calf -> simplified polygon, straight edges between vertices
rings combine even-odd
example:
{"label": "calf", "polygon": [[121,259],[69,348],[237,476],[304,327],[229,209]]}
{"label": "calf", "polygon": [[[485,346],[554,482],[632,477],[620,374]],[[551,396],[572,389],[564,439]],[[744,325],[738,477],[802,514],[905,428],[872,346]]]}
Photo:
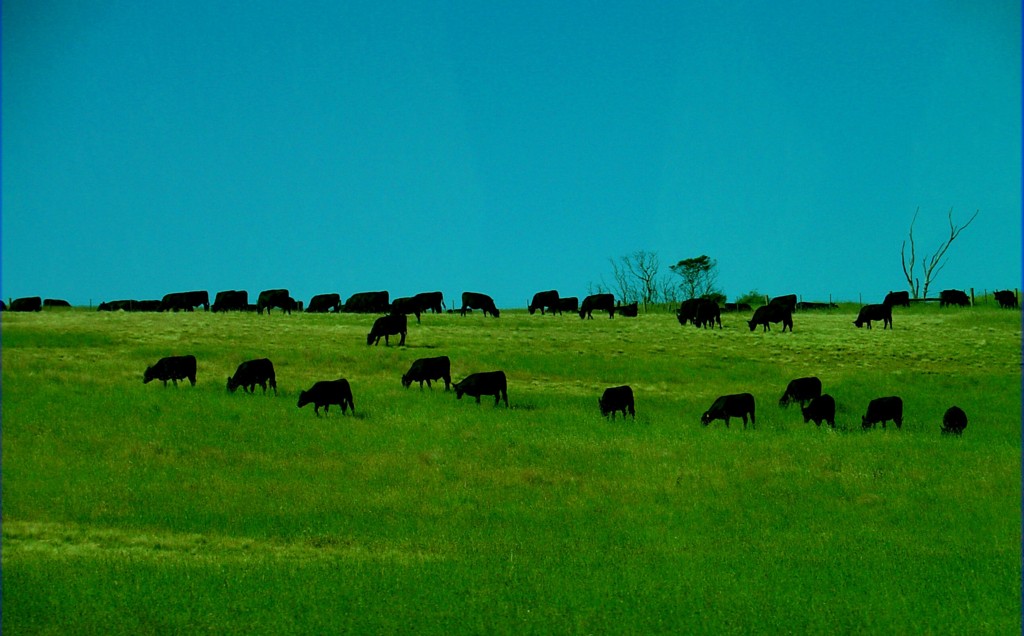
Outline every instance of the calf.
{"label": "calf", "polygon": [[809,401],[821,395],[822,385],[821,381],[816,377],[812,376],[792,380],[788,385],[784,393],[778,402],[781,407],[786,407],[793,401],[799,402],[802,408],[805,402]]}
{"label": "calf", "polygon": [[866,415],[862,416],[862,428],[866,429],[874,427],[876,423],[881,423],[883,428],[885,428],[885,423],[890,420],[894,421],[897,428],[901,428],[903,416],[903,403],[901,398],[897,396],[877,398],[870,401]]}
{"label": "calf", "polygon": [[178,379],[188,379],[193,387],[196,383],[197,363],[195,356],[191,355],[175,356],[161,358],[155,365],[147,367],[144,373],[143,383],[147,384],[154,380],[160,380],[166,388],[168,380],[172,381],[176,388]]}
{"label": "calf", "polygon": [[909,292],[905,291],[895,292],[891,291],[884,297],[883,304],[890,306],[898,306],[909,307],[910,303]]}
{"label": "calf", "polygon": [[883,329],[888,328],[892,329],[892,317],[891,306],[887,304],[871,304],[861,307],[857,319],[852,323],[859,328],[866,324],[867,328],[871,330],[871,321],[883,321]]}
{"label": "calf", "polygon": [[463,394],[474,397],[479,405],[481,395],[495,395],[495,406],[497,406],[500,399],[504,399],[505,406],[508,407],[507,386],[506,376],[503,371],[491,371],[471,374],[458,383],[454,384],[457,399],[461,400]]}
{"label": "calf", "polygon": [[255,385],[259,384],[263,389],[265,395],[268,383],[277,396],[277,384],[273,363],[267,358],[245,361],[238,366],[234,375],[227,379],[227,391],[234,393],[240,385],[245,392],[254,393]]}
{"label": "calf", "polygon": [[727,428],[731,417],[741,417],[745,428],[747,424],[747,415],[749,414],[752,428],[755,424],[755,403],[753,395],[748,393],[721,396],[716,399],[710,408],[702,415],[701,420],[702,425],[706,426],[715,419],[724,419]]}
{"label": "calf", "polygon": [[446,392],[450,389],[451,380],[450,371],[450,359],[446,356],[430,358],[422,358],[414,361],[408,372],[402,375],[402,385],[407,388],[414,382],[419,382],[422,391],[424,380],[432,389],[431,380],[444,379]]}
{"label": "calf", "polygon": [[943,434],[961,435],[963,431],[966,427],[968,422],[965,412],[960,408],[956,406],[951,406],[944,414],[943,418],[942,431]]}
{"label": "calf", "polygon": [[606,389],[601,397],[598,401],[602,416],[611,415],[614,421],[616,411],[621,411],[624,418],[627,412],[635,419],[634,397],[631,387],[626,385]]}
{"label": "calf", "polygon": [[482,310],[485,316],[489,313],[496,318],[500,316],[500,313],[491,297],[485,294],[473,292],[464,292],[462,295],[462,306],[460,312],[461,316],[465,316],[467,310],[476,309]]}
{"label": "calf", "polygon": [[1012,290],[1004,290],[1002,291],[996,291],[992,294],[1001,308],[1019,308],[1019,303],[1016,292]]}
{"label": "calf", "polygon": [[401,335],[399,346],[404,346],[407,332],[407,317],[403,314],[389,314],[376,319],[372,327],[371,331],[367,336],[367,346],[372,345],[379,344],[380,337],[384,337],[387,346],[389,346],[389,335]]}
{"label": "calf", "polygon": [[697,307],[694,319],[694,325],[699,327],[715,329],[714,328],[716,322],[720,330],[722,328],[719,305],[714,300],[708,299],[704,299]]}
{"label": "calf", "polygon": [[539,309],[543,316],[547,310],[552,314],[561,313],[559,302],[559,293],[555,290],[550,290],[536,293],[528,306],[528,310],[531,316]]}
{"label": "calf", "polygon": [[615,306],[613,294],[607,293],[595,294],[585,297],[578,313],[581,319],[587,318],[592,319],[592,312],[596,310],[608,311],[610,318],[614,318]]}
{"label": "calf", "polygon": [[634,302],[629,304],[617,306],[615,309],[615,312],[624,317],[638,317],[638,302]]}
{"label": "calf", "polygon": [[354,415],[354,403],[351,389],[349,383],[346,379],[338,379],[329,381],[317,381],[308,391],[300,391],[298,402],[298,409],[310,403],[314,403],[314,413],[319,416],[319,407],[325,408],[325,413],[329,412],[329,405],[334,404],[340,406],[343,415],[350,407]]}
{"label": "calf", "polygon": [[826,421],[832,428],[835,428],[835,413],[836,405],[833,397],[827,394],[824,394],[814,398],[810,401],[809,405],[805,407],[801,404],[801,410],[805,424],[806,423],[813,420],[819,428],[822,421]]}
{"label": "calf", "polygon": [[770,304],[757,308],[748,324],[750,331],[754,331],[758,325],[762,325],[764,333],[770,329],[769,323],[775,323],[782,322],[783,326],[782,330],[784,333],[788,327],[791,333],[793,329],[792,310],[782,305],[777,305]]}
{"label": "calf", "polygon": [[940,307],[953,306],[967,307],[971,304],[968,296],[963,290],[954,290],[944,290],[940,292]]}

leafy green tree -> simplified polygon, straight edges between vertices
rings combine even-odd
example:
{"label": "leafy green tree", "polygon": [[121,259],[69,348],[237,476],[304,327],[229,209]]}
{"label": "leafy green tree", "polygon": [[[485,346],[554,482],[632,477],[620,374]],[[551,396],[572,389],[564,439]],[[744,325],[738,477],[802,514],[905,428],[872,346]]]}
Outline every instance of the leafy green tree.
{"label": "leafy green tree", "polygon": [[682,278],[680,285],[685,298],[697,298],[720,293],[715,287],[717,280],[717,261],[706,255],[682,260],[675,264],[670,266],[670,270]]}

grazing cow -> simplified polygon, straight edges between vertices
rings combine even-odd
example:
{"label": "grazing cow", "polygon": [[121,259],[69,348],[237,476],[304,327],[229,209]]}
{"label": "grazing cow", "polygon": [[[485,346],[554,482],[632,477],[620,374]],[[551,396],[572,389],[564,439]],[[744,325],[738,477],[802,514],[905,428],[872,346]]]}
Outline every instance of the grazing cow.
{"label": "grazing cow", "polygon": [[351,408],[354,415],[354,403],[351,388],[346,378],[328,381],[318,381],[308,390],[300,392],[298,400],[298,409],[310,403],[314,403],[314,412],[319,417],[319,408],[323,406],[325,413],[329,412],[329,405],[334,404],[340,406],[343,416],[347,408]]}
{"label": "grazing cow", "polygon": [[162,310],[162,301],[156,300],[143,300],[139,301],[130,301],[131,305],[130,306],[129,311],[142,312],[158,312]]}
{"label": "grazing cow", "polygon": [[308,306],[305,311],[308,313],[325,313],[329,311],[339,312],[341,305],[340,295],[336,293],[328,293],[315,295],[311,299]]}
{"label": "grazing cow", "polygon": [[433,292],[425,292],[416,294],[412,297],[419,305],[421,313],[425,313],[428,309],[434,314],[442,313],[446,307],[443,298],[443,294],[439,291]]}
{"label": "grazing cow", "polygon": [[624,418],[628,412],[635,420],[634,396],[631,387],[626,385],[606,389],[601,397],[598,401],[602,416],[608,416],[610,413],[614,421],[616,411],[621,411]]}
{"label": "grazing cow", "polygon": [[788,385],[784,393],[778,402],[781,407],[787,407],[792,402],[799,402],[802,408],[805,402],[809,401],[821,395],[822,388],[822,384],[819,378],[811,376],[792,380]]}
{"label": "grazing cow", "polygon": [[499,317],[500,313],[491,297],[485,294],[473,292],[463,292],[462,297],[462,306],[459,313],[464,317],[467,310],[474,309],[478,309],[482,310],[485,316],[489,313],[495,318]]}
{"label": "grazing cow", "polygon": [[944,290],[940,292],[940,307],[951,306],[956,305],[954,306],[966,307],[970,306],[970,300],[967,294],[960,290],[954,290]]}
{"label": "grazing cow", "polygon": [[789,294],[773,298],[769,301],[769,305],[773,305],[788,308],[790,312],[795,310],[797,302],[797,294]]}
{"label": "grazing cow", "polygon": [[721,330],[722,326],[719,305],[713,300],[704,298],[702,302],[698,304],[694,318],[693,323],[696,327],[710,328],[713,329],[716,323]]}
{"label": "grazing cow", "polygon": [[263,389],[265,395],[268,383],[277,396],[277,388],[276,377],[273,365],[268,358],[245,361],[238,366],[234,375],[227,379],[227,391],[234,393],[240,385],[247,393],[254,393],[255,385],[259,384]]}
{"label": "grazing cow", "polygon": [[775,304],[777,305],[770,304],[756,308],[752,318],[748,322],[749,331],[754,331],[757,325],[761,325],[764,331],[770,330],[769,323],[777,323],[781,321],[783,325],[782,331],[785,332],[787,327],[792,334],[793,326],[792,311],[783,305]]}
{"label": "grazing cow", "polygon": [[42,298],[37,296],[38,297],[25,297],[12,300],[9,307],[9,311],[16,312],[39,312],[42,308]]}
{"label": "grazing cow", "polygon": [[129,300],[118,300],[114,301],[108,301],[99,303],[96,311],[131,311],[131,305],[137,301]]}
{"label": "grazing cow", "polygon": [[155,365],[147,367],[144,373],[143,383],[147,384],[154,380],[160,380],[166,388],[168,380],[172,381],[176,388],[178,379],[188,379],[193,387],[196,383],[197,367],[197,361],[194,355],[186,355],[184,356],[174,356],[161,358]]}
{"label": "grazing cow", "polygon": [[473,373],[454,385],[457,399],[461,400],[463,394],[474,397],[479,405],[481,395],[495,395],[495,406],[497,406],[500,399],[504,399],[505,406],[508,407],[507,386],[506,376],[503,371],[493,371],[487,372]]}
{"label": "grazing cow", "polygon": [[362,292],[354,294],[348,298],[341,309],[342,312],[353,313],[387,313],[390,309],[390,299],[388,291],[374,291],[372,292]]}
{"label": "grazing cow", "polygon": [[372,345],[379,344],[379,338],[384,337],[387,346],[389,346],[389,335],[401,335],[399,346],[404,346],[407,332],[407,317],[403,314],[389,314],[376,319],[372,327],[371,331],[367,336],[367,346]]}
{"label": "grazing cow", "polygon": [[44,299],[42,306],[45,308],[70,308],[71,306],[69,302],[65,300],[57,299]]}
{"label": "grazing cow", "polygon": [[446,392],[450,389],[451,382],[450,367],[450,359],[446,356],[429,358],[423,358],[415,360],[407,373],[403,374],[401,379],[402,385],[406,388],[410,387],[413,382],[418,382],[422,391],[424,381],[432,389],[431,380],[444,380]]}
{"label": "grazing cow", "polygon": [[910,296],[908,291],[902,291],[896,292],[890,291],[885,297],[882,303],[891,307],[896,306],[910,307]]}
{"label": "grazing cow", "polygon": [[901,429],[903,416],[903,403],[901,398],[896,396],[891,396],[873,399],[869,403],[866,415],[862,416],[862,428],[865,429],[874,427],[876,423],[881,423],[884,429],[887,421],[893,420],[897,427]]}
{"label": "grazing cow", "polygon": [[161,311],[194,311],[194,308],[201,305],[206,312],[210,309],[209,296],[207,291],[192,291],[188,292],[181,292],[166,294],[161,301]]}
{"label": "grazing cow", "polygon": [[265,308],[269,317],[271,308],[276,307],[290,315],[292,311],[297,308],[297,303],[290,295],[288,289],[270,289],[261,291],[257,300],[256,310],[261,316]]}
{"label": "grazing cow", "polygon": [[710,408],[702,415],[701,420],[702,425],[706,426],[715,419],[723,419],[728,429],[730,417],[741,417],[745,428],[747,424],[747,416],[750,415],[751,426],[755,426],[755,403],[753,395],[749,393],[723,395],[716,399]]}
{"label": "grazing cow", "polygon": [[703,301],[705,299],[699,298],[691,298],[682,302],[677,310],[677,320],[681,325],[685,325],[689,322],[695,322],[696,319],[697,309]]}
{"label": "grazing cow", "polygon": [[552,314],[561,313],[559,305],[559,295],[557,290],[548,290],[550,291],[537,292],[528,306],[528,310],[531,316],[539,309],[543,315],[549,310]]}
{"label": "grazing cow", "polygon": [[608,311],[610,318],[614,318],[615,308],[615,303],[613,294],[607,293],[588,295],[581,305],[578,313],[581,319],[586,318],[593,319],[592,312],[596,310],[604,311]]}
{"label": "grazing cow", "polygon": [[625,317],[638,317],[638,302],[634,302],[626,305],[620,305],[615,307],[615,313]]}
{"label": "grazing cow", "polygon": [[961,435],[963,431],[966,427],[968,422],[966,414],[962,409],[957,406],[951,406],[944,414],[942,428],[941,430],[943,434]]}
{"label": "grazing cow", "polygon": [[561,312],[567,312],[576,313],[579,309],[579,304],[578,297],[560,297],[558,307]]}
{"label": "grazing cow", "polygon": [[861,307],[857,319],[852,323],[859,328],[866,324],[867,328],[871,330],[871,321],[883,321],[883,329],[888,328],[892,329],[892,317],[891,306],[886,304],[871,304]]}
{"label": "grazing cow", "polygon": [[995,291],[993,295],[995,299],[999,304],[1001,308],[1019,308],[1019,301],[1016,292],[1012,290],[1005,290],[1001,291]]}
{"label": "grazing cow", "polygon": [[420,303],[413,297],[403,297],[392,300],[390,307],[390,313],[398,315],[403,315],[414,314],[419,324],[422,311]]}
{"label": "grazing cow", "polygon": [[835,428],[835,411],[836,407],[834,398],[830,395],[824,394],[812,399],[807,407],[801,406],[801,411],[803,416],[804,422],[814,421],[816,425],[820,427],[822,421],[826,422],[833,428]]}
{"label": "grazing cow", "polygon": [[248,304],[248,293],[244,290],[226,290],[217,293],[210,311],[216,312],[233,311],[246,311]]}

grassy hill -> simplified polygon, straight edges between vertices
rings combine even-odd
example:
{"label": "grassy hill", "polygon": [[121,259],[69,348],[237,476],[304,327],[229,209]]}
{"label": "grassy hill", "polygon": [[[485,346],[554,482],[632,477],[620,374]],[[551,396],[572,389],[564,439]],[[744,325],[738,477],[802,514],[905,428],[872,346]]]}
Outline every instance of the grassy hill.
{"label": "grassy hill", "polygon": [[[411,324],[406,347],[365,345],[373,317],[356,315],[130,314],[73,310],[2,316],[3,629],[16,633],[644,633],[1019,633],[1021,610],[1021,314],[987,307],[957,310],[918,306],[894,311],[895,330],[854,328],[855,306],[796,314],[794,333],[749,331],[742,315],[724,314],[722,331],[681,327],[670,313],[588,320],[503,311],[501,318],[430,314]],[[508,375],[510,408],[399,383],[413,359],[449,355],[455,380],[473,372],[501,369]],[[790,379],[815,374],[838,403],[837,430],[803,423],[799,409],[776,404]],[[298,393],[318,380],[348,377],[355,397],[356,416],[297,409]],[[700,416],[718,395],[749,391],[757,400],[757,427],[700,425]],[[240,362],[261,356],[274,360],[280,395],[227,393],[224,382]],[[142,371],[163,356],[190,354],[198,358],[197,386],[142,385]],[[860,418],[871,398],[900,394],[905,404],[904,427],[861,431]],[[602,419],[596,401],[605,387],[630,383],[636,396],[637,419]],[[942,413],[956,403],[971,419],[962,439],[939,435]]]}

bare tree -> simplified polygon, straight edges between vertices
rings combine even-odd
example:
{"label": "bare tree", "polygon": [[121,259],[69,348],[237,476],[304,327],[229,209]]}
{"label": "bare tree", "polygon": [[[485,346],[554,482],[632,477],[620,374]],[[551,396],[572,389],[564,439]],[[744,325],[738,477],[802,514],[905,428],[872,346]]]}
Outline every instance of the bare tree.
{"label": "bare tree", "polygon": [[636,290],[639,294],[639,299],[642,303],[645,313],[650,305],[658,301],[659,291],[659,275],[660,263],[657,253],[639,250],[627,257],[622,257],[621,261],[624,268],[635,282]]}
{"label": "bare tree", "polygon": [[707,296],[716,292],[715,285],[717,281],[717,261],[704,254],[698,257],[685,259],[669,267],[673,272],[682,278],[680,285],[686,298],[695,298]]}
{"label": "bare tree", "polygon": [[911,223],[909,233],[910,252],[908,257],[906,251],[907,243],[906,239],[901,246],[901,259],[904,273],[913,298],[927,298],[929,287],[949,260],[945,258],[946,253],[953,242],[973,221],[978,216],[979,210],[963,225],[958,227],[952,222],[952,207],[948,214],[950,233],[948,239],[930,256],[921,258],[921,264],[924,274],[924,284],[922,289],[920,279],[915,277],[914,272],[916,258],[914,232],[914,225],[920,209],[918,206]]}

